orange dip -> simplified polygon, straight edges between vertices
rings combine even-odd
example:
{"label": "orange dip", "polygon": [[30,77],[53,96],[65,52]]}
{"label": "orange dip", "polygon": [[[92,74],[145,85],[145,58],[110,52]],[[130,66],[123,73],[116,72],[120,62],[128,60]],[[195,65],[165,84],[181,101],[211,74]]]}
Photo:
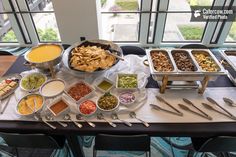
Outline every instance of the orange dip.
{"label": "orange dip", "polygon": [[51,111],[56,115],[58,114],[67,108],[68,106],[64,101],[60,100],[60,101],[54,104],[50,107]]}
{"label": "orange dip", "polygon": [[32,49],[32,51],[27,54],[27,57],[30,62],[39,63],[50,61],[55,59],[61,55],[62,49],[59,45],[53,45],[47,44],[49,45],[41,45],[37,47]]}

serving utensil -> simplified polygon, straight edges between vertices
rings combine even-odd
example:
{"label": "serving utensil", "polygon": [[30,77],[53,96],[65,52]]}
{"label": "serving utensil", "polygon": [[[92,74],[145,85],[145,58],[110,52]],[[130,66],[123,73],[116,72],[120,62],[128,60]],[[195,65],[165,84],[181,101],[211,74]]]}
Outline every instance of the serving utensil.
{"label": "serving utensil", "polygon": [[230,116],[236,118],[236,117],[227,110],[221,106],[213,99],[209,97],[207,97],[207,100],[212,103],[216,105],[226,113]]}
{"label": "serving utensil", "polygon": [[79,123],[71,119],[71,116],[69,114],[65,114],[64,117],[64,119],[70,121],[74,123],[77,127],[82,128],[82,124]]}
{"label": "serving utensil", "polygon": [[124,61],[124,58],[111,52],[110,50],[114,51],[115,52],[119,52],[120,54],[120,52],[113,49],[110,49],[106,51],[106,52],[120,60]]}
{"label": "serving utensil", "polygon": [[208,117],[199,113],[195,111],[190,109],[190,108],[185,105],[181,104],[178,104],[179,107],[184,110],[192,113],[196,115],[200,116],[209,120],[213,120],[212,119],[211,117]]}
{"label": "serving utensil", "polygon": [[150,106],[154,109],[166,112],[172,114],[180,116],[181,115],[177,112],[175,112],[168,110],[165,109],[160,107],[160,106],[154,104],[150,104]]}
{"label": "serving utensil", "polygon": [[210,116],[206,113],[196,106],[189,100],[185,98],[183,98],[183,101],[188,104],[195,108],[196,109],[204,115],[207,119],[212,120],[212,117]]}
{"label": "serving utensil", "polygon": [[228,117],[232,119],[236,120],[236,117],[232,116],[229,115],[223,112],[217,110],[210,105],[205,103],[202,103],[202,104],[206,109],[214,111],[220,114]]}
{"label": "serving utensil", "polygon": [[28,108],[32,111],[35,119],[38,120],[39,120],[39,115],[38,117],[35,111],[35,100],[34,103],[34,108],[33,108],[28,104],[26,100],[27,98],[25,96],[25,103]]}
{"label": "serving utensil", "polygon": [[[49,123],[40,116],[41,115],[35,114],[34,117],[36,120],[44,122],[46,125],[53,129],[55,129],[57,128],[53,125]],[[46,118],[46,117],[45,116],[45,118]]]}
{"label": "serving utensil", "polygon": [[14,97],[17,103],[19,100],[16,95],[16,92],[14,92]]}
{"label": "serving utensil", "polygon": [[93,123],[89,121],[80,114],[77,114],[76,117],[76,119],[85,121],[86,122],[92,127],[93,127],[97,126]]}
{"label": "serving utensil", "polygon": [[149,124],[143,120],[139,118],[138,119],[135,112],[130,112],[129,115],[131,118],[134,118],[138,120],[143,123],[144,126],[149,127]]}
{"label": "serving utensil", "polygon": [[105,120],[107,123],[113,127],[116,127],[116,124],[112,122],[105,118],[103,114],[102,113],[98,113],[97,115],[97,119],[101,120]]}
{"label": "serving utensil", "polygon": [[112,119],[114,120],[118,120],[122,122],[128,126],[131,127],[132,125],[130,122],[120,119],[116,113],[113,113],[111,116]]}
{"label": "serving utensil", "polygon": [[[53,116],[52,115],[48,115],[44,117],[46,118],[46,119],[51,121],[54,120]],[[59,121],[54,121],[56,122],[62,126],[65,127],[69,126],[67,124]]]}
{"label": "serving utensil", "polygon": [[[1,110],[0,114],[3,114],[5,112],[6,108],[8,105],[10,101],[11,95],[7,98],[5,105],[3,105],[5,106],[0,108]],[[0,104],[2,107],[2,101]]]}
{"label": "serving utensil", "polygon": [[232,107],[236,107],[236,103],[232,100],[229,98],[223,97],[224,102],[228,105]]}
{"label": "serving utensil", "polygon": [[179,116],[183,116],[183,113],[177,109],[169,103],[164,99],[162,97],[158,96],[155,97],[160,101],[164,103],[174,110],[175,111],[176,111]]}

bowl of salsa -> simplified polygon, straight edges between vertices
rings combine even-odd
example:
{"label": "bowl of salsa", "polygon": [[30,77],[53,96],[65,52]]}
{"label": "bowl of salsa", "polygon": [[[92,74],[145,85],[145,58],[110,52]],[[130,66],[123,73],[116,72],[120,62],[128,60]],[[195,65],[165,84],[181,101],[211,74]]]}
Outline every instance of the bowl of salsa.
{"label": "bowl of salsa", "polygon": [[84,101],[79,104],[79,112],[84,116],[90,116],[94,114],[97,110],[97,107],[95,102],[91,100],[86,100]]}
{"label": "bowl of salsa", "polygon": [[92,95],[92,94],[94,90],[89,84],[83,81],[78,81],[78,82],[71,84],[66,90],[66,94],[73,100],[77,103],[79,103],[79,102],[82,98],[86,99],[87,98],[91,95]]}
{"label": "bowl of salsa", "polygon": [[59,98],[54,101],[48,106],[47,107],[48,109],[54,116],[58,116],[69,111],[69,104],[65,98],[63,97],[61,97]]}
{"label": "bowl of salsa", "polygon": [[96,88],[102,92],[106,93],[106,92],[110,91],[113,86],[114,86],[112,81],[104,77],[96,86]]}

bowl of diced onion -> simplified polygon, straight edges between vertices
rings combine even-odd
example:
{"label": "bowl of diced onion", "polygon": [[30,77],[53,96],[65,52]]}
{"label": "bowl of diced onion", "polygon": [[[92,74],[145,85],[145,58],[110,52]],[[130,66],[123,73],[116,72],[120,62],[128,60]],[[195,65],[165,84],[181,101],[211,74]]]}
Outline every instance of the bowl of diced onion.
{"label": "bowl of diced onion", "polygon": [[130,91],[128,91],[120,93],[118,99],[119,97],[119,102],[124,105],[131,105],[136,101],[136,97],[134,93]]}

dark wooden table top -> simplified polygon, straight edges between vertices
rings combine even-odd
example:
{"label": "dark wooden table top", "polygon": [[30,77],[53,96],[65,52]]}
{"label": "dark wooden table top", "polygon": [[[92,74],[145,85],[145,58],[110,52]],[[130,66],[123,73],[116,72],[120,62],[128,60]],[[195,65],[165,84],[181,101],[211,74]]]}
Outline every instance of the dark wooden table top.
{"label": "dark wooden table top", "polygon": [[0,56],[0,76],[2,76],[9,68],[15,61],[17,58],[16,56],[12,56],[4,55],[5,56]]}

